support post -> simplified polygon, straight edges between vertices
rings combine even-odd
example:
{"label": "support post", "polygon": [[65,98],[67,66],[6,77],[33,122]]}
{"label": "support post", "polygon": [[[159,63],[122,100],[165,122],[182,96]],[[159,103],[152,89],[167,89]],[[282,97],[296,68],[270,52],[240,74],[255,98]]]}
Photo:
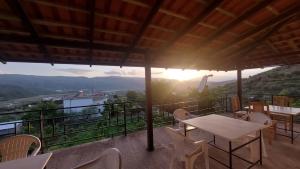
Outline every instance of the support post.
{"label": "support post", "polygon": [[239,69],[237,71],[237,94],[239,98],[240,102],[240,109],[241,111],[243,107],[242,92],[242,71],[243,70]]}
{"label": "support post", "polygon": [[146,97],[146,110],[147,128],[147,149],[148,151],[152,151],[154,150],[153,133],[153,127],[152,110],[152,99],[151,82],[151,64],[150,66],[151,59],[149,55],[145,55],[145,79]]}

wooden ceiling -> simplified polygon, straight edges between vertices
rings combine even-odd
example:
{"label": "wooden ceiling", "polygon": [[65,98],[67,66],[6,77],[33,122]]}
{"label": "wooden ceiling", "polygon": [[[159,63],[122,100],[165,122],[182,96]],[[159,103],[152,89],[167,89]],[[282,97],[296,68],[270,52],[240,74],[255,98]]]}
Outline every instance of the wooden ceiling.
{"label": "wooden ceiling", "polygon": [[226,70],[254,68],[278,65],[300,64],[300,0],[164,0],[0,0],[0,61],[4,63],[9,62],[57,63],[76,64],[126,66],[136,66],[141,67],[145,66],[145,57],[150,57],[151,67],[194,69]]}

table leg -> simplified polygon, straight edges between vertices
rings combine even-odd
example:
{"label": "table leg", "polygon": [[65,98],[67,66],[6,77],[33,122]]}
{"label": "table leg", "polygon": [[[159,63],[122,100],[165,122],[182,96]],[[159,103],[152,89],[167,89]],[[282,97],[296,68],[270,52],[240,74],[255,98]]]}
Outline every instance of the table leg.
{"label": "table leg", "polygon": [[215,135],[213,135],[213,143],[216,144],[215,141]]}
{"label": "table leg", "polygon": [[232,143],[233,142],[229,141],[229,168],[232,169]]}
{"label": "table leg", "polygon": [[186,124],[184,124],[184,134],[186,137],[186,131],[187,133],[186,128]]}
{"label": "table leg", "polygon": [[259,137],[259,142],[260,156],[260,163],[262,166],[262,135],[261,131],[262,133],[261,129],[260,131],[259,134],[260,132]]}
{"label": "table leg", "polygon": [[290,123],[291,127],[291,142],[293,145],[294,137],[294,131],[293,130],[294,126],[293,123],[294,125],[293,120],[293,116],[291,116],[291,123],[290,121],[291,125]]}

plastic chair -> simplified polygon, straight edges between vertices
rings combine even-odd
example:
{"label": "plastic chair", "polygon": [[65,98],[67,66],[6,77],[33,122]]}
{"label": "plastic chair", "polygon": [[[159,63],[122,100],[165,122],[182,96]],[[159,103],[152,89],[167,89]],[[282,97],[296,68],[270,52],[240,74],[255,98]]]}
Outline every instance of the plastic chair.
{"label": "plastic chair", "polygon": [[[291,117],[291,116],[280,114],[274,113],[270,113],[272,118],[276,120],[284,123],[284,126],[285,130],[290,129],[291,129],[291,123],[293,123]],[[273,96],[273,105],[278,106],[289,107],[290,103],[290,98],[286,96]]]}
{"label": "plastic chair", "polygon": [[79,165],[73,168],[74,169],[121,169],[122,167],[122,163],[120,151],[116,148],[110,148],[101,153],[99,156],[92,160],[85,163]]}
{"label": "plastic chair", "polygon": [[199,141],[194,141],[186,137],[184,137],[178,129],[174,129],[169,127],[166,127],[166,131],[168,134],[172,139],[173,143],[172,142],[173,148],[172,157],[170,167],[170,169],[173,169],[175,160],[177,159],[180,161],[184,161],[185,163],[185,169],[192,169],[194,168],[194,164],[196,159],[201,156],[204,158],[205,164],[205,169],[209,169],[209,165],[208,148],[207,142],[203,140]]}
{"label": "plastic chair", "polygon": [[0,141],[0,153],[2,158],[1,159],[2,163],[4,161],[15,160],[21,158],[26,158],[28,155],[29,150],[32,145],[35,144],[35,146],[36,146],[34,150],[30,155],[33,156],[37,155],[41,147],[41,144],[40,139],[32,135],[15,135],[17,136],[7,137]]}
{"label": "plastic chair", "polygon": [[[196,129],[195,127],[187,125],[186,126],[182,123],[183,120],[185,120],[197,117],[198,116],[193,115],[186,110],[184,109],[176,109],[173,114],[175,120],[179,122],[179,128],[185,132],[190,131]],[[185,129],[184,129],[184,125],[185,127]],[[186,133],[185,134],[186,136]]]}
{"label": "plastic chair", "polygon": [[232,111],[234,114],[234,118],[243,118],[248,115],[246,114],[249,112],[242,110],[240,110],[240,101],[238,96],[232,96],[231,99]]}
{"label": "plastic chair", "polygon": [[266,129],[268,136],[267,135],[270,146],[272,143],[272,142],[275,138],[277,126],[277,122],[276,120],[272,120],[268,115],[260,112],[253,112],[249,114],[249,121],[250,121],[266,125],[269,127]]}

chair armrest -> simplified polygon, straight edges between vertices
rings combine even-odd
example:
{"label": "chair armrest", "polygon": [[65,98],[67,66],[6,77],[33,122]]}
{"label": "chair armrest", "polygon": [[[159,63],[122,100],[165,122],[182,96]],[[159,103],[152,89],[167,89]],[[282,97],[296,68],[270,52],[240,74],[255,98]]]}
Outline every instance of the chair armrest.
{"label": "chair armrest", "polygon": [[199,116],[191,114],[189,116],[190,118],[194,118],[199,117]]}
{"label": "chair armrest", "polygon": [[184,155],[188,158],[191,158],[192,156],[199,155],[203,154],[204,148],[203,148],[207,143],[206,141],[202,140],[194,142],[193,143],[197,148],[192,152]]}

